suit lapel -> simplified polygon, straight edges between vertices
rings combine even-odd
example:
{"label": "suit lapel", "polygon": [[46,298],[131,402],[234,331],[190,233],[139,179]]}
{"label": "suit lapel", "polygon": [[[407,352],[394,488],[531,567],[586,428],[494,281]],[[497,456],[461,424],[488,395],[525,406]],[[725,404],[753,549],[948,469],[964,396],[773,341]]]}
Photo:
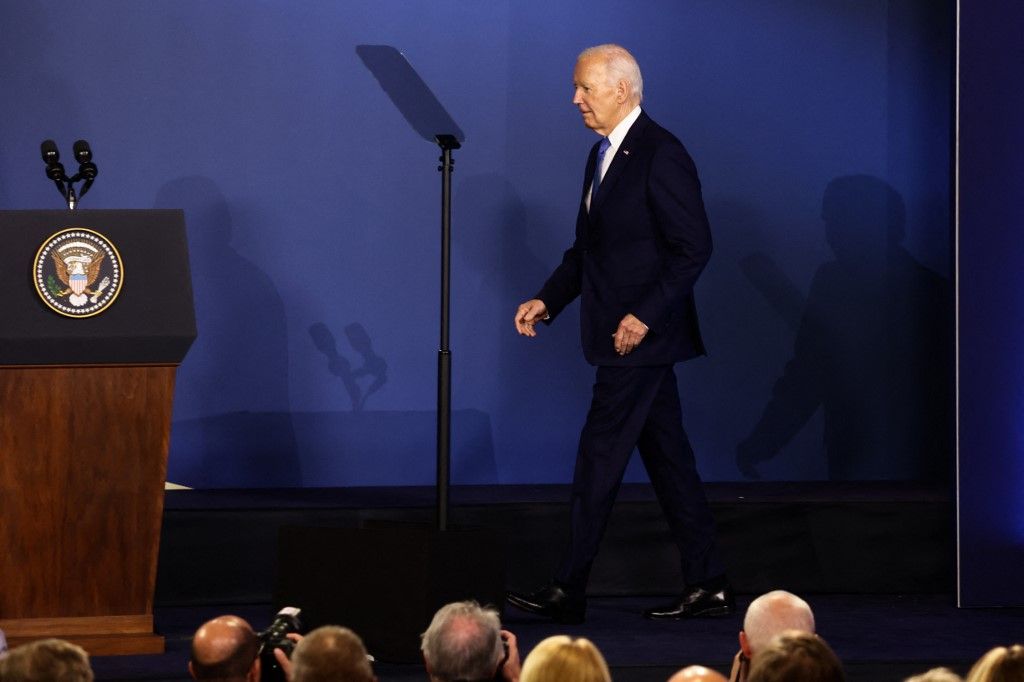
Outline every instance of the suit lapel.
{"label": "suit lapel", "polygon": [[[647,125],[649,118],[642,110],[640,115],[628,131],[622,143],[617,150],[606,173],[601,182],[596,197],[591,197],[591,212],[593,212],[603,204],[606,198],[613,190],[616,182],[632,159],[633,148],[642,135],[644,129]],[[596,158],[596,151],[591,154],[591,158]],[[589,177],[593,178],[593,170],[590,170]],[[588,162],[588,170],[594,164]]]}

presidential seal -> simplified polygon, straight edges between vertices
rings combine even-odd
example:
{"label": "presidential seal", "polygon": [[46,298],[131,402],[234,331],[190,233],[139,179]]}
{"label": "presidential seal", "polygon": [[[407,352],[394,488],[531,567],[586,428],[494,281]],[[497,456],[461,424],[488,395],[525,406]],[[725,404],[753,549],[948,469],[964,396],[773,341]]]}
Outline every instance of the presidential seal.
{"label": "presidential seal", "polygon": [[33,266],[33,278],[36,290],[48,307],[65,316],[79,318],[97,315],[110,306],[118,296],[123,282],[123,266],[118,251],[107,238],[95,231],[84,228],[69,228],[56,233],[46,240],[38,250]]}

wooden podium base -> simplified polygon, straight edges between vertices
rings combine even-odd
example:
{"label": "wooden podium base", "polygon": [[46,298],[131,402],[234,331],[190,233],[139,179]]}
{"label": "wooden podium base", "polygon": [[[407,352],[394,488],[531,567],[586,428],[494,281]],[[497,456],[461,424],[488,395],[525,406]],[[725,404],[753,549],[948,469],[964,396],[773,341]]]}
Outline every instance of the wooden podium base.
{"label": "wooden podium base", "polygon": [[153,633],[152,606],[160,532],[175,367],[0,367],[0,531],[0,626],[13,644],[52,636],[76,642],[92,654],[127,654],[163,652],[163,638]]}
{"label": "wooden podium base", "polygon": [[54,637],[68,641],[83,647],[92,656],[117,655],[154,654],[164,653],[164,637],[153,633],[152,615],[132,615],[127,616],[0,619],[0,629],[6,633],[9,646],[13,647],[39,639]]}

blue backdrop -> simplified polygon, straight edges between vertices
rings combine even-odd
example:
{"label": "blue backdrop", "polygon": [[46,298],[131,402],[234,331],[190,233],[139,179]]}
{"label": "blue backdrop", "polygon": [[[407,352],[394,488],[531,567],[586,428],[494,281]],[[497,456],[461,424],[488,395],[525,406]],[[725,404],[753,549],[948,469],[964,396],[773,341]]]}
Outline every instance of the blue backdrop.
{"label": "blue backdrop", "polygon": [[[60,200],[43,174],[38,143],[52,136],[68,157],[73,139],[90,140],[101,175],[83,205],[93,208],[184,207],[187,216],[199,336],[178,375],[168,479],[191,486],[230,486],[422,484],[433,481],[439,254],[437,149],[416,135],[354,51],[360,43],[398,46],[466,133],[465,147],[455,154],[452,348],[454,356],[453,480],[457,483],[567,482],[593,375],[580,356],[575,308],[533,341],[516,337],[511,322],[516,304],[536,291],[571,239],[585,156],[594,139],[570,103],[572,62],[583,47],[612,40],[632,48],[644,71],[647,112],[683,139],[699,167],[717,250],[696,291],[710,356],[678,368],[685,419],[706,479],[738,479],[737,448],[762,461],[758,471],[769,479],[914,478],[935,475],[950,440],[931,427],[947,413],[950,96],[951,13],[946,3],[927,0],[712,2],[371,1],[294,3],[281,0],[106,0],[81,4],[43,0],[0,4],[0,208],[57,207]],[[638,462],[632,463],[628,480],[644,479]]]}
{"label": "blue backdrop", "polygon": [[1021,416],[1024,411],[1024,304],[1018,283],[1024,267],[1024,241],[1021,237],[1024,209],[1020,188],[1024,185],[1024,100],[1020,36],[1024,28],[1024,7],[985,0],[965,6],[961,16],[959,117],[959,206],[957,244],[958,284],[958,529],[959,604],[967,606],[1024,606],[1024,586],[1019,573],[1024,561],[1024,441]]}

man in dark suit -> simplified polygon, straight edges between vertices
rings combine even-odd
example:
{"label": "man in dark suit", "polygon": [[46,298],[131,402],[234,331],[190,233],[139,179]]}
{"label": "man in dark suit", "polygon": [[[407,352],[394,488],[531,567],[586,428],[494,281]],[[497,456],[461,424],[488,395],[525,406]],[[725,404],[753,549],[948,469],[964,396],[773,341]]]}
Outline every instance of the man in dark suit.
{"label": "man in dark suit", "polygon": [[648,618],[671,619],[729,614],[734,610],[734,600],[716,551],[714,523],[682,422],[674,364],[704,353],[693,295],[693,287],[711,254],[711,238],[695,166],[681,142],[641,111],[642,79],[635,58],[618,45],[601,45],[582,52],[574,69],[574,101],[586,125],[604,138],[590,150],[573,244],[535,298],[520,304],[514,319],[518,333],[533,338],[537,321],[549,323],[578,295],[581,299],[582,346],[587,361],[598,367],[592,402],[581,436],[572,486],[570,545],[551,585],[533,594],[508,593],[509,604],[562,622],[582,622],[586,610],[584,588],[626,466],[634,448],[638,448],[681,555],[686,592],[672,603],[644,612]]}

